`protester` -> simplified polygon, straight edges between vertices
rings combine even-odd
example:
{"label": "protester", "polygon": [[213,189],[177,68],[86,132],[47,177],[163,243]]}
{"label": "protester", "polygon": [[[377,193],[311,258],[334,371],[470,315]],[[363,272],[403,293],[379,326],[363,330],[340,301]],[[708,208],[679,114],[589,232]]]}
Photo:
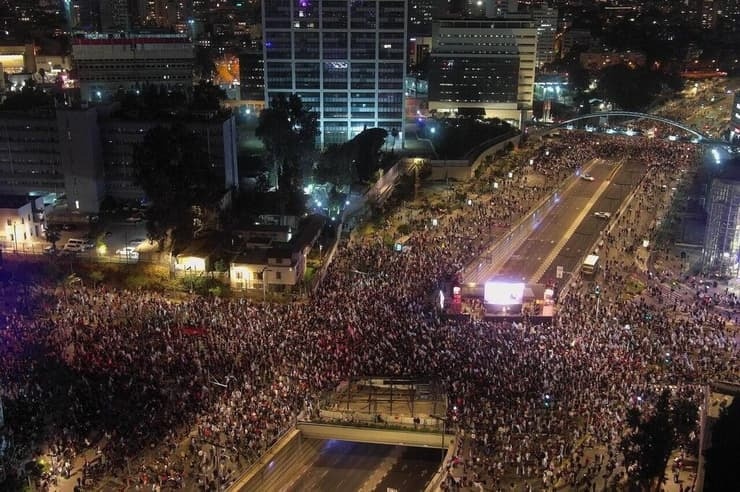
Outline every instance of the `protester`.
{"label": "protester", "polygon": [[[695,399],[697,384],[738,371],[732,362],[738,349],[721,316],[705,303],[676,301],[687,316],[676,319],[667,305],[651,305],[645,296],[632,299],[604,298],[601,316],[594,317],[591,299],[575,289],[559,300],[559,312],[552,326],[539,326],[526,319],[516,324],[474,319],[448,319],[432,306],[429,294],[444,281],[457,275],[487,244],[500,221],[513,222],[552,187],[532,188],[523,176],[514,179],[491,200],[470,205],[473,213],[420,213],[403,254],[388,248],[375,238],[349,242],[340,249],[318,293],[308,301],[287,304],[191,296],[179,302],[158,293],[101,288],[34,286],[20,294],[14,285],[0,290],[0,389],[15,447],[52,457],[52,466],[42,486],[54,491],[54,484],[75,472],[73,464],[94,449],[94,464],[84,463],[83,481],[113,475],[147,490],[165,488],[209,491],[222,489],[281,436],[307,408],[319,408],[322,395],[348,378],[370,375],[421,375],[444,382],[449,397],[448,417],[466,438],[461,452],[465,470],[463,482],[487,481],[487,491],[520,482],[536,489],[553,487],[560,481],[575,483],[611,467],[610,480],[619,480],[617,442],[628,407],[650,404],[665,384]],[[672,166],[686,166],[694,157],[689,147],[679,144],[569,133],[533,158],[533,171],[559,181],[595,158],[613,159],[628,156],[662,171],[662,184]],[[599,469],[571,459],[580,438],[609,445]],[[610,259],[606,277],[616,282],[624,265]],[[612,234],[621,239],[629,219]],[[615,252],[629,243],[626,239],[614,245]]]}

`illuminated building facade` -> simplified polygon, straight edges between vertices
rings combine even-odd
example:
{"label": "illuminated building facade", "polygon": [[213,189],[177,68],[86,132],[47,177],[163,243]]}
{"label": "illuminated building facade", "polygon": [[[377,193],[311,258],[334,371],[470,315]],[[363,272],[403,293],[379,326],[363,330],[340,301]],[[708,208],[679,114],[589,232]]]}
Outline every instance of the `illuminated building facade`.
{"label": "illuminated building facade", "polygon": [[407,2],[403,0],[368,0],[360,1],[334,0],[264,0],[262,4],[263,14],[263,57],[265,64],[265,102],[279,94],[298,94],[306,106],[317,112],[320,126],[319,145],[345,142],[367,128],[380,127],[390,132],[394,129],[399,132],[398,145],[402,144],[404,96],[404,79],[406,70]]}
{"label": "illuminated building facade", "polygon": [[185,35],[165,34],[108,34],[93,33],[73,39],[72,51],[82,100],[94,102],[108,101],[119,90],[129,91],[140,90],[149,85],[171,89],[179,88],[187,91],[192,89],[194,54],[192,42]]}
{"label": "illuminated building facade", "polygon": [[523,116],[521,112],[532,108],[537,49],[537,31],[535,23],[531,18],[517,18],[465,19],[442,19],[434,22],[430,83],[429,108],[445,113],[455,113],[461,108],[484,108],[487,116],[505,119],[518,125]]}
{"label": "illuminated building facade", "polygon": [[719,175],[712,180],[707,201],[707,224],[703,254],[703,263],[706,271],[718,274],[723,277],[740,278],[740,160],[736,158],[732,161],[725,163],[726,167]]}

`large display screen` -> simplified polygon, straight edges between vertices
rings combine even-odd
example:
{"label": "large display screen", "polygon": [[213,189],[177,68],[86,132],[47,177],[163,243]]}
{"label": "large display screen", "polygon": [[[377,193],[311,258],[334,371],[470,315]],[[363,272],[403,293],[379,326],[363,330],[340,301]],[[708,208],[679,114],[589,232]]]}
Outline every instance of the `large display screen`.
{"label": "large display screen", "polygon": [[490,281],[485,283],[484,290],[484,299],[487,304],[500,305],[506,306],[522,304],[525,285],[524,283],[515,283],[496,281]]}

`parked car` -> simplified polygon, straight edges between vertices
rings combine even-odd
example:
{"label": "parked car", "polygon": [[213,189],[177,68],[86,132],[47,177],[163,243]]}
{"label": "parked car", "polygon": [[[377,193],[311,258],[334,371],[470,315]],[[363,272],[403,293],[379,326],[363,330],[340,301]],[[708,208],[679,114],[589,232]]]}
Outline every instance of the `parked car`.
{"label": "parked car", "polygon": [[135,249],[140,245],[144,243],[145,241],[144,239],[140,238],[134,238],[128,242],[128,246],[129,246]]}
{"label": "parked car", "polygon": [[81,252],[85,250],[85,244],[88,242],[82,239],[70,238],[64,246],[63,251],[73,253]]}
{"label": "parked car", "polygon": [[127,259],[131,259],[138,260],[140,254],[132,247],[128,246],[120,249],[116,251],[116,255]]}

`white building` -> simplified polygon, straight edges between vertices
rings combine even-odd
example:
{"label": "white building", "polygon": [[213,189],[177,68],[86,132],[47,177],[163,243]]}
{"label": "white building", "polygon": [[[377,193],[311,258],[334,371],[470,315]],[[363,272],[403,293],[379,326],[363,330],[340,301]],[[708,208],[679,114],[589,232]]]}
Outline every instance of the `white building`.
{"label": "white building", "polygon": [[390,132],[395,129],[402,133],[396,144],[402,143],[406,49],[407,2],[403,0],[365,0],[356,2],[321,0],[302,2],[264,0],[262,4],[265,101],[269,102],[276,95],[297,93],[305,104],[319,114],[320,145],[345,142],[367,128],[380,127]]}
{"label": "white building", "polygon": [[31,197],[20,195],[0,195],[0,249],[8,251],[31,251],[36,243],[44,242],[43,217],[44,204],[42,197]]}
{"label": "white building", "polygon": [[487,117],[498,117],[519,126],[521,120],[532,107],[537,48],[537,31],[535,23],[530,16],[516,16],[509,18],[461,19],[442,19],[434,22],[429,91],[429,109],[444,113],[456,113],[461,108],[484,108]]}
{"label": "white building", "polygon": [[82,100],[98,102],[108,100],[120,89],[127,91],[142,90],[148,86],[153,86],[191,91],[193,83],[193,73],[194,53],[192,43],[186,35],[164,34],[91,33],[73,38],[72,52]]}

